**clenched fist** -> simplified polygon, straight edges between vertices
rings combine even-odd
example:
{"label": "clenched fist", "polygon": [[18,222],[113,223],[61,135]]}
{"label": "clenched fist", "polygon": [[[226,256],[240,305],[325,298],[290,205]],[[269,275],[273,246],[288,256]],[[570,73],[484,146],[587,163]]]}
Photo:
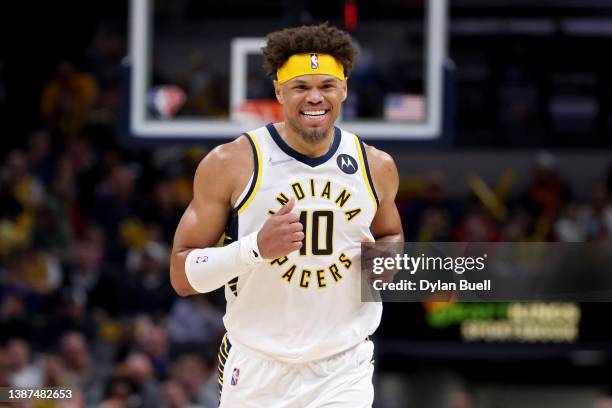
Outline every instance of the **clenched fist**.
{"label": "clenched fist", "polygon": [[[367,273],[367,282],[370,284],[377,280],[387,283],[394,282],[394,278],[398,271],[394,268],[390,269],[385,268],[385,269],[382,273],[378,274],[374,272],[374,258],[388,258],[395,259],[396,255],[401,253],[401,246],[396,243],[385,243],[374,246],[375,241],[369,237],[363,237],[362,242],[368,249],[362,259],[364,263],[362,267]],[[362,250],[365,248],[362,245]]]}
{"label": "clenched fist", "polygon": [[301,248],[304,237],[303,226],[299,221],[299,217],[291,212],[295,204],[295,198],[291,196],[291,199],[276,213],[268,219],[260,230],[257,237],[257,244],[262,258],[267,259],[275,259],[280,258],[292,252]]}

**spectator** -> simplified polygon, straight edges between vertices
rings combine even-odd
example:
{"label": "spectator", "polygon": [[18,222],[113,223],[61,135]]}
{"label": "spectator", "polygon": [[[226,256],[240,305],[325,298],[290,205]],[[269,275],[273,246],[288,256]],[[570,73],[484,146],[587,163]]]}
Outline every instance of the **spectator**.
{"label": "spectator", "polygon": [[555,217],[564,205],[570,198],[570,191],[566,183],[559,174],[556,167],[556,159],[552,154],[545,152],[541,152],[537,157],[533,165],[531,178],[524,194],[524,202],[528,209],[538,216],[543,216],[549,218]]}
{"label": "spectator", "polygon": [[4,172],[2,173],[3,183],[7,183],[10,193],[14,196],[24,210],[34,210],[44,201],[45,193],[44,185],[35,177],[29,171],[29,164],[27,155],[22,150],[12,150],[7,156],[4,168]]}
{"label": "spectator", "polygon": [[73,387],[68,388],[72,391],[72,399],[56,400],[57,408],[85,408],[87,407],[82,390],[79,389],[79,388]]}
{"label": "spectator", "polygon": [[75,138],[82,129],[95,102],[98,94],[98,89],[95,79],[91,74],[78,71],[71,61],[63,61],[57,65],[55,76],[45,86],[42,93],[41,112],[52,130],[57,130],[70,138]]}
{"label": "spectator", "polygon": [[6,351],[3,345],[5,343],[0,341],[0,387],[10,387],[9,376],[10,376],[9,371],[10,370],[9,365],[8,356]]}
{"label": "spectator", "polygon": [[584,242],[587,238],[587,231],[586,229],[589,216],[588,211],[584,206],[577,202],[572,202],[567,204],[559,219],[555,222],[554,229],[554,233],[556,240],[563,242]]}
{"label": "spectator", "polygon": [[417,238],[418,241],[423,242],[444,242],[450,240],[450,217],[448,213],[444,208],[428,207],[422,214],[419,224],[419,228]]}
{"label": "spectator", "polygon": [[449,239],[451,224],[457,222],[461,214],[461,208],[450,197],[448,190],[448,182],[445,174],[438,171],[432,171],[412,185],[411,191],[416,197],[412,199],[408,199],[399,195],[398,200],[398,208],[401,213],[407,239],[420,241],[435,240],[445,241]]}
{"label": "spectator", "polygon": [[15,387],[41,387],[43,384],[43,374],[42,369],[32,362],[29,344],[25,340],[16,338],[10,340],[7,345],[6,350],[9,370],[10,374],[9,379],[10,386]]}
{"label": "spectator", "polygon": [[59,355],[50,353],[46,353],[44,356],[44,383],[43,381],[45,387],[67,387],[67,382],[64,363]]}
{"label": "spectator", "polygon": [[[111,163],[104,179],[99,185],[98,191],[96,193],[96,204],[93,212],[90,216],[97,220],[104,228],[106,237],[115,237],[119,236],[121,227],[124,223],[139,218],[139,200],[136,194],[136,175],[134,170],[127,165],[115,163]],[[120,240],[108,241],[108,254],[111,261],[116,262],[124,258],[126,249],[125,243]]]}
{"label": "spectator", "polygon": [[218,397],[217,376],[203,360],[196,355],[188,354],[179,357],[172,367],[172,378],[179,382],[185,390],[190,403],[202,405],[206,407],[216,407],[218,404]]}
{"label": "spectator", "polygon": [[60,287],[62,279],[62,270],[58,258],[51,253],[38,250],[33,246],[30,246],[16,254],[16,266],[21,282],[27,287],[30,292],[39,296],[47,295],[51,295]]}
{"label": "spectator", "polygon": [[161,401],[161,408],[192,408],[201,407],[201,406],[190,404],[187,394],[183,387],[175,380],[168,380],[162,384]]}
{"label": "spectator", "polygon": [[153,367],[148,357],[142,353],[133,353],[128,358],[126,362],[126,376],[134,384],[136,392],[141,402],[140,407],[145,408],[156,408],[159,404],[160,393],[158,381],[155,378]]}
{"label": "spectator", "polygon": [[61,356],[66,368],[66,379],[68,384],[84,390],[84,395],[88,405],[95,403],[101,400],[102,392],[102,388],[105,384],[106,372],[104,365],[99,362],[93,363],[88,344],[86,338],[79,332],[71,331],[64,334],[61,339]]}
{"label": "spectator", "polygon": [[586,222],[586,228],[588,236],[591,240],[602,240],[612,238],[612,202],[611,202],[605,185],[602,183],[594,186],[591,192],[588,210],[588,219]]}
{"label": "spectator", "polygon": [[501,242],[520,242],[538,240],[534,236],[534,216],[524,208],[518,207],[514,209],[510,218],[505,224],[501,232]]}
{"label": "spectator", "polygon": [[103,400],[99,407],[118,408],[127,408],[133,406],[138,406],[142,403],[136,393],[135,385],[126,376],[114,376],[109,380],[104,400]]}
{"label": "spectator", "polygon": [[172,344],[172,349],[189,352],[206,351],[206,356],[214,356],[216,353],[217,344],[224,331],[222,323],[222,313],[212,305],[206,295],[181,298],[177,299],[174,304],[170,313],[168,326],[169,338]]}
{"label": "spectator", "polygon": [[86,304],[86,299],[82,293],[72,291],[67,287],[54,302],[54,312],[50,315],[44,330],[44,340],[51,342],[62,336],[63,333],[71,331],[80,333],[87,339],[94,340],[97,333],[97,322],[87,313]]}
{"label": "spectator", "polygon": [[460,242],[495,242],[499,240],[501,232],[497,226],[483,208],[477,207],[470,211],[462,222],[455,226],[453,233],[453,241]]}
{"label": "spectator", "polygon": [[168,264],[168,252],[161,244],[153,242],[149,242],[145,247],[137,270],[130,274],[123,283],[126,303],[126,310],[130,313],[144,313],[155,316],[159,316],[167,314],[170,309],[174,295],[167,276]]}
{"label": "spectator", "polygon": [[604,396],[596,399],[596,400],[593,404],[593,408],[612,408],[612,397]]}
{"label": "spectator", "polygon": [[32,328],[28,316],[24,292],[17,289],[5,290],[0,300],[0,344],[4,344],[12,337],[21,338],[25,340],[30,340],[32,336]]}
{"label": "spectator", "polygon": [[103,242],[99,239],[93,238],[93,239],[78,241],[74,247],[74,258],[69,270],[65,284],[74,295],[83,300],[89,310],[99,310],[114,316],[119,312],[120,304],[116,299],[116,295],[119,291],[119,287],[118,278],[115,271],[106,265],[103,260],[104,252]]}
{"label": "spectator", "polygon": [[145,333],[140,334],[139,345],[141,349],[149,358],[154,368],[156,378],[159,380],[164,380],[167,378],[171,359],[168,348],[167,332],[162,326],[149,325]]}

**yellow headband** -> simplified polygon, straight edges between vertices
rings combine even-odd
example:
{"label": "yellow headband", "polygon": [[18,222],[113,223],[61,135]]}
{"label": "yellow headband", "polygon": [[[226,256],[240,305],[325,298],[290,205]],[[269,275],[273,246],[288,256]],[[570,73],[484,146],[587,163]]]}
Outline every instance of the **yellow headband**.
{"label": "yellow headband", "polygon": [[331,55],[316,53],[305,53],[301,54],[295,54],[288,58],[282,66],[277,71],[277,83],[282,84],[298,76],[307,75],[321,74],[334,76],[341,80],[345,80],[343,65]]}

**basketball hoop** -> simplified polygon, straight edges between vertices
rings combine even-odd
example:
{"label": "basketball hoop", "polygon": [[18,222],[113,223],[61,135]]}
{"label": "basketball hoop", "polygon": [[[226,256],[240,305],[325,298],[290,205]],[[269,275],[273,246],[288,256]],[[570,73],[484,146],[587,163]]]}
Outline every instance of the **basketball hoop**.
{"label": "basketball hoop", "polygon": [[252,127],[256,127],[271,123],[278,122],[283,120],[283,113],[282,106],[274,99],[259,99],[255,100],[247,100],[240,104],[234,111],[232,116],[242,124]]}

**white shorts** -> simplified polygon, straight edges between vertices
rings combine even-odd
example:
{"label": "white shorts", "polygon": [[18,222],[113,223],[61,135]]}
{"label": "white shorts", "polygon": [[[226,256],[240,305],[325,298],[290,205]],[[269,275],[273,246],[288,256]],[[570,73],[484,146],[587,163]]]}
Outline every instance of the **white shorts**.
{"label": "white shorts", "polygon": [[220,407],[227,408],[371,408],[373,401],[374,393],[372,381],[373,371],[373,341],[366,340],[352,348],[329,358],[301,364],[289,364],[269,359],[237,345],[231,345],[226,334],[221,345],[219,356]]}

